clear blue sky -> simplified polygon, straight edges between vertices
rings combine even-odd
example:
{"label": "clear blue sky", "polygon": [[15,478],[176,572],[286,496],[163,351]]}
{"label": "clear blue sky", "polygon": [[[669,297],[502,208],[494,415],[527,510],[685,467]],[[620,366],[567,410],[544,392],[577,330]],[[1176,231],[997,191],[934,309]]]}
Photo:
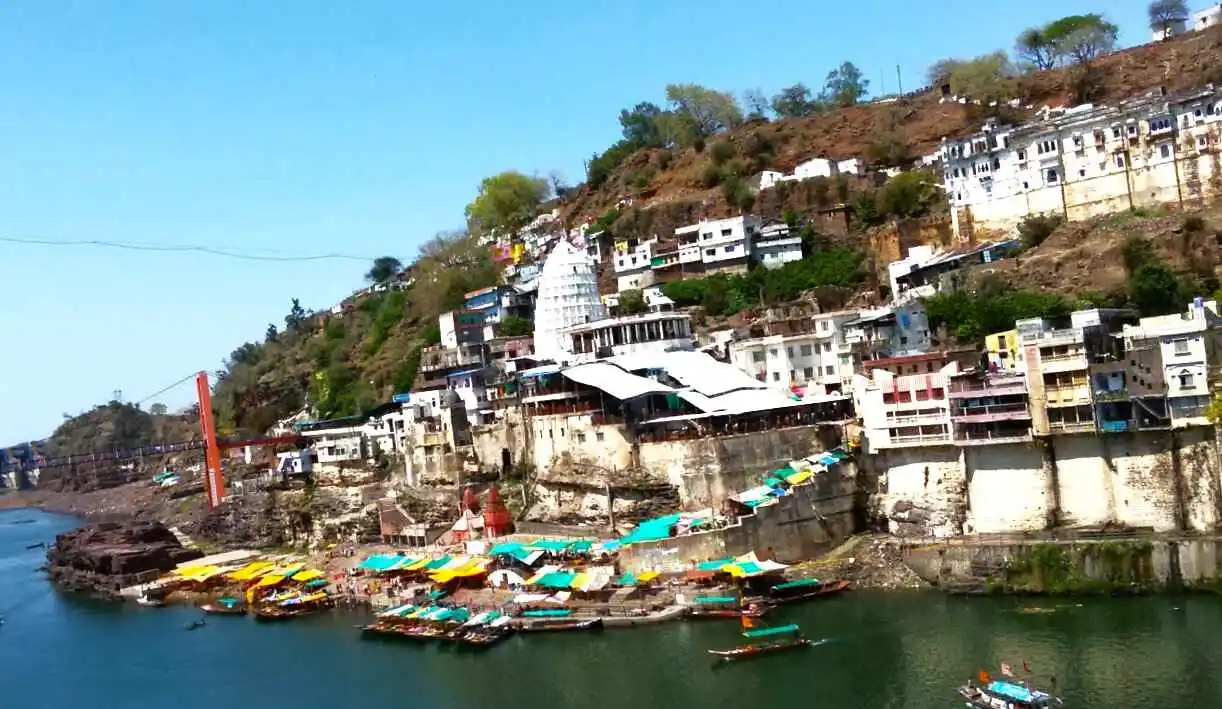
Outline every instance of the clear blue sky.
{"label": "clear blue sky", "polygon": [[[892,91],[898,63],[907,89],[920,85],[925,66],[940,58],[1007,48],[1022,27],[1067,14],[1104,10],[1123,27],[1123,44],[1146,41],[1144,2],[938,0],[931,3],[871,0],[849,3],[705,0],[701,2],[605,1],[298,2],[13,0],[0,4],[0,236],[60,240],[104,239],[154,244],[208,245],[269,252],[413,256],[419,244],[439,230],[457,227],[481,177],[506,169],[563,173],[573,183],[583,178],[583,160],[618,139],[617,111],[640,100],[661,101],[666,82],[696,82],[727,91],[759,88],[768,94],[797,80],[818,87],[829,69],[847,59],[859,64],[878,91],[880,71]],[[269,321],[280,324],[294,296],[308,308],[327,307],[361,284],[362,262],[258,263],[217,257],[0,243],[0,444],[46,436],[63,419],[123,392],[124,399],[138,399],[198,369],[214,370],[237,344],[261,337]],[[172,407],[194,400],[189,383],[161,398]]]}

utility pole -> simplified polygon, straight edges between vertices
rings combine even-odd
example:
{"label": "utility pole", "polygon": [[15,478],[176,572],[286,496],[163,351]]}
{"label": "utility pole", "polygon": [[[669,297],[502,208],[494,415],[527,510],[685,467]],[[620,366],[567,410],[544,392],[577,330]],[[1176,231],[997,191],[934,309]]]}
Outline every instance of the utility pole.
{"label": "utility pole", "polygon": [[896,64],[896,70],[898,91],[898,95],[903,96],[901,68],[899,64]]}

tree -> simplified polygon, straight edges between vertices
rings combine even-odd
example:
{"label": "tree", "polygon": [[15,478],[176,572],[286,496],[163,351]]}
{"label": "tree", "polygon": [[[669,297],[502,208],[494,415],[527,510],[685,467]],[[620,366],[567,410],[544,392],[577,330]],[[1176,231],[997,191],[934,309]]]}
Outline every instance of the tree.
{"label": "tree", "polygon": [[622,130],[624,140],[638,147],[652,147],[663,145],[662,136],[659,130],[659,118],[663,112],[661,108],[651,102],[640,102],[630,111],[626,109],[621,110],[619,120]]}
{"label": "tree", "polygon": [[706,138],[730,128],[743,121],[742,111],[732,94],[710,89],[697,84],[671,84],[666,87],[666,98],[675,113],[689,118],[697,136]]}
{"label": "tree", "polygon": [[1189,13],[1186,0],[1153,0],[1148,7],[1149,26],[1152,32],[1160,33],[1164,39],[1170,37],[1173,30],[1177,27],[1181,27],[1188,19]]}
{"label": "tree", "polygon": [[743,102],[748,111],[748,119],[760,119],[767,120],[769,111],[771,108],[769,101],[759,89],[750,89],[743,92]]}
{"label": "tree", "polygon": [[853,63],[846,61],[836,69],[829,72],[825,81],[825,93],[828,100],[835,105],[842,107],[846,107],[854,105],[867,95],[869,81],[864,78],[862,72]]}
{"label": "tree", "polygon": [[813,97],[811,90],[801,83],[784,88],[772,98],[772,109],[779,118],[791,117],[806,117],[814,115],[819,111],[820,105]]}
{"label": "tree", "polygon": [[556,198],[562,199],[568,196],[573,189],[567,182],[563,174],[560,171],[554,170],[549,173],[548,178],[552,192]]}
{"label": "tree", "polygon": [[1064,17],[1049,24],[1043,29],[1044,37],[1053,42],[1057,53],[1065,61],[1072,59],[1075,64],[1085,64],[1102,55],[1114,51],[1120,29],[1114,24],[1109,22],[1099,14],[1088,14]]}
{"label": "tree", "polygon": [[878,197],[878,207],[883,212],[898,218],[910,218],[922,216],[930,211],[931,207],[938,201],[940,194],[933,185],[935,180],[931,174],[921,171],[908,171],[896,175],[888,180],[880,191]]}
{"label": "tree", "polygon": [[1131,277],[1128,290],[1130,300],[1144,316],[1151,316],[1171,314],[1179,311],[1189,296],[1186,284],[1169,266],[1161,262],[1153,262],[1140,266]]}
{"label": "tree", "polygon": [[383,284],[390,280],[402,270],[402,265],[398,258],[390,256],[376,258],[371,268],[365,276],[366,281],[376,284]]}
{"label": "tree", "polygon": [[1009,98],[1011,93],[1010,80],[1014,73],[1014,68],[1005,51],[998,50],[972,59],[946,59],[938,61],[927,70],[927,78],[930,84],[937,86],[949,83],[952,92],[957,95],[966,95],[978,100],[989,101],[1001,101]]}
{"label": "tree", "polygon": [[493,232],[513,232],[529,222],[534,216],[536,208],[549,196],[550,187],[546,178],[532,177],[511,170],[484,179],[480,184],[476,198],[467,206],[465,212],[469,229],[473,234],[481,235]]}
{"label": "tree", "polygon": [[149,413],[154,416],[165,416],[168,412],[168,407],[163,403],[157,402],[152,404],[149,410]]}
{"label": "tree", "polygon": [[265,342],[269,342],[268,343],[276,341],[278,337],[278,333],[276,325],[273,323],[269,323],[265,335]]}
{"label": "tree", "polygon": [[1023,31],[1017,38],[1015,52],[1021,61],[1037,70],[1048,70],[1055,67],[1060,57],[1055,43],[1046,37],[1043,28],[1032,27]]}
{"label": "tree", "polygon": [[642,291],[638,289],[622,291],[619,295],[619,301],[618,310],[621,315],[629,315],[647,312],[648,306],[644,299]]}
{"label": "tree", "polygon": [[303,325],[306,319],[307,315],[297,298],[292,298],[290,311],[285,318],[285,326],[286,332],[295,332]]}
{"label": "tree", "polygon": [[1064,221],[1063,216],[1055,213],[1027,215],[1018,225],[1017,229],[1020,240],[1024,249],[1035,248],[1044,242]]}
{"label": "tree", "polygon": [[532,335],[534,331],[534,324],[531,320],[513,315],[507,315],[501,319],[497,329],[500,337],[523,337]]}

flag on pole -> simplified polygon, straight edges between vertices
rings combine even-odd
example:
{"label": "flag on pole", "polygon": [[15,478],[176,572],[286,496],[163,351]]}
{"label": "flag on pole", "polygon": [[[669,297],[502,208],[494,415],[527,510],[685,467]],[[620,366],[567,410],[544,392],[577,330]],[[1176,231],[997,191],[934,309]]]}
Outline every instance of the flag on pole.
{"label": "flag on pole", "polygon": [[1000,668],[1003,675],[1007,677],[1013,677],[1011,666],[1007,663],[1002,663]]}

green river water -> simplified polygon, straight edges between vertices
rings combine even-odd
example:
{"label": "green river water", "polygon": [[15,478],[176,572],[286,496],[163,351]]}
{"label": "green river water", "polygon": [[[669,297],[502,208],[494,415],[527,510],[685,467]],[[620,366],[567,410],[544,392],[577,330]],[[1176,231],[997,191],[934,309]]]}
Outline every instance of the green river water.
{"label": "green river water", "polygon": [[[1222,708],[1222,597],[1043,600],[953,598],[931,593],[880,594],[860,592],[783,611],[768,622],[798,622],[808,637],[827,640],[814,648],[716,668],[706,650],[737,644],[738,626],[730,621],[685,622],[588,634],[515,637],[483,653],[459,653],[436,646],[366,640],[353,628],[364,616],[340,613],[281,624],[257,624],[248,618],[209,618],[205,627],[186,633],[183,626],[200,615],[189,609],[151,609],[85,601],[56,594],[37,570],[44,552],[24,548],[74,526],[73,519],[24,510],[0,511],[0,666],[0,707],[7,709],[211,709],[218,707],[334,709],[369,705],[427,709],[675,708],[824,707],[839,709],[959,708],[954,688],[982,668],[993,670],[1003,661],[1017,668],[1027,660],[1039,685],[1054,674],[1067,707],[1105,709],[1140,706],[1174,709]],[[1020,612],[1033,606],[1054,610],[1046,613]]]}

